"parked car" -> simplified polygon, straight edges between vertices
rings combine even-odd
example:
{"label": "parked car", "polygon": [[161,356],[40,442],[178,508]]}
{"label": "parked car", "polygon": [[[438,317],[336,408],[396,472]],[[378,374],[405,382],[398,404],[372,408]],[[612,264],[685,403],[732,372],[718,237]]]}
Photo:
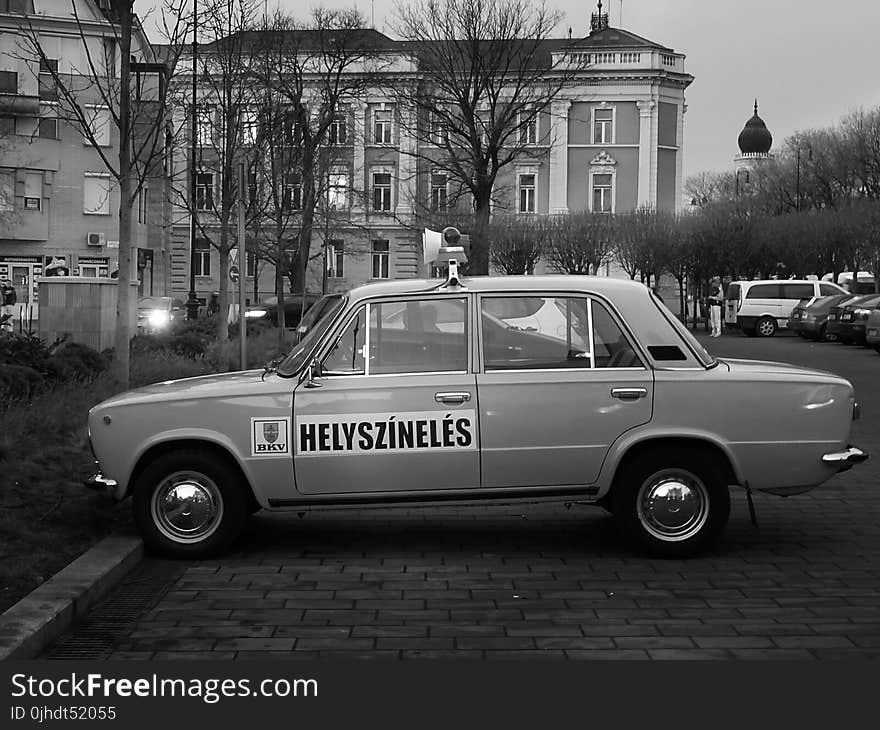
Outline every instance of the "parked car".
{"label": "parked car", "polygon": [[725,324],[730,327],[739,327],[746,336],[758,335],[764,337],[772,336],[778,329],[787,327],[790,314],[799,301],[816,297],[848,293],[845,289],[833,283],[810,280],[763,280],[759,281],[734,281],[728,285],[726,296]]}
{"label": "parked car", "polygon": [[828,333],[833,334],[842,344],[866,344],[866,325],[869,314],[880,302],[880,295],[875,294],[854,298],[833,307],[829,313],[827,328]]}
{"label": "parked car", "polygon": [[[264,321],[277,328],[279,322],[278,311],[278,298],[274,296],[268,298],[261,303],[250,307],[245,312],[245,317],[250,321]],[[286,294],[284,299],[285,329],[295,329],[299,326],[303,313],[303,294]],[[306,294],[305,301],[305,312],[309,310],[314,303],[320,299],[320,295],[314,294]]]}
{"label": "parked car", "polygon": [[138,298],[137,307],[137,331],[152,334],[171,331],[177,325],[185,320],[186,314],[186,309],[184,304],[181,300],[166,296],[147,296]]}
{"label": "parked car", "polygon": [[857,298],[844,294],[831,295],[808,300],[803,300],[795,307],[789,319],[789,328],[796,332],[801,336],[823,342],[829,336],[826,331],[828,315],[832,307]]}
{"label": "parked car", "polygon": [[880,308],[875,308],[869,315],[866,324],[866,341],[867,345],[872,347],[880,354]]}
{"label": "parked car", "polygon": [[[868,457],[849,443],[851,422],[859,413],[851,383],[839,376],[784,364],[713,357],[646,286],[604,277],[530,276],[390,281],[362,286],[336,298],[278,367],[164,382],[117,395],[90,409],[89,437],[99,470],[86,484],[108,489],[118,500],[131,495],[136,523],[150,550],[190,558],[218,553],[240,533],[248,514],[259,509],[300,511],[341,505],[370,507],[451,500],[474,503],[536,499],[589,503],[608,508],[625,537],[652,555],[686,558],[705,549],[723,530],[730,512],[729,484],[781,495],[805,492]],[[565,314],[565,330],[559,333],[555,315],[524,328],[501,317],[547,306]]]}

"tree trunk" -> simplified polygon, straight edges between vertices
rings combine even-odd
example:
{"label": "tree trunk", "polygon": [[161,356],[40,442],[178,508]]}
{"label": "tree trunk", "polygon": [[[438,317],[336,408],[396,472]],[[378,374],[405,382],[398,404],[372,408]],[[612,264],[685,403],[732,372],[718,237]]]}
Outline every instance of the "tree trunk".
{"label": "tree trunk", "polygon": [[132,6],[128,1],[119,4],[120,20],[120,67],[119,146],[119,241],[116,324],[112,373],[122,388],[128,389],[130,384],[130,358],[129,345],[131,337],[130,316],[134,303],[131,288],[132,248],[132,209],[133,205],[132,190],[130,76],[132,21]]}
{"label": "tree trunk", "polygon": [[230,216],[229,209],[231,205],[226,199],[223,204],[223,210],[221,211],[218,253],[219,253],[219,263],[218,280],[219,284],[218,297],[220,310],[218,320],[216,324],[216,336],[219,342],[225,342],[228,338],[229,287],[228,271],[229,267],[229,234]]}
{"label": "tree trunk", "polygon": [[467,273],[471,275],[487,275],[489,271],[489,242],[488,238],[490,219],[490,191],[482,191],[475,199],[475,221],[474,230],[470,232],[471,249],[468,256]]}

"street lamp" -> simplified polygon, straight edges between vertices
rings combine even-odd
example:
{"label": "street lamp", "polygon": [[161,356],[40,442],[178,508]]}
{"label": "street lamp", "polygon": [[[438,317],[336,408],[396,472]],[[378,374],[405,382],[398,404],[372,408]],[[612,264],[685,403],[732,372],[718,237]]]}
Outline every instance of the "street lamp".
{"label": "street lamp", "polygon": [[190,176],[190,262],[189,292],[186,307],[188,320],[195,320],[198,316],[199,304],[195,289],[196,263],[196,250],[195,246],[197,226],[196,213],[196,176],[197,132],[197,52],[198,48],[197,33],[197,0],[193,0],[193,29],[192,52],[192,104],[190,124],[191,143],[189,172]]}

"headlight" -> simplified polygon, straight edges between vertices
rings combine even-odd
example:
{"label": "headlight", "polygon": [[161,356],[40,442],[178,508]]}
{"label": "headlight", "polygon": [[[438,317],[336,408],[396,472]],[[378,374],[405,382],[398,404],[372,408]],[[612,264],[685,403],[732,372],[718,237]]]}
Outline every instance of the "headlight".
{"label": "headlight", "polygon": [[815,321],[816,319],[816,315],[807,313],[803,316],[804,321]]}
{"label": "headlight", "polygon": [[860,318],[866,318],[870,315],[871,311],[870,309],[858,308],[854,310],[854,315]]}
{"label": "headlight", "polygon": [[170,322],[170,315],[167,311],[161,310],[152,310],[148,316],[148,323],[151,327],[160,328],[167,326]]}
{"label": "headlight", "polygon": [[255,309],[246,311],[245,316],[247,318],[258,318],[266,316],[267,311],[263,309]]}

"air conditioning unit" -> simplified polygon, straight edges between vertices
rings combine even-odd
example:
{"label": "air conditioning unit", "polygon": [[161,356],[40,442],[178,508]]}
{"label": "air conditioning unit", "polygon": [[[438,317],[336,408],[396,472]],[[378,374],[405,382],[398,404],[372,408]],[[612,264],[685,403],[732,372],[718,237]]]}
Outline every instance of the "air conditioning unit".
{"label": "air conditioning unit", "polygon": [[89,232],[87,235],[87,244],[90,246],[102,246],[106,244],[106,234],[101,232]]}

